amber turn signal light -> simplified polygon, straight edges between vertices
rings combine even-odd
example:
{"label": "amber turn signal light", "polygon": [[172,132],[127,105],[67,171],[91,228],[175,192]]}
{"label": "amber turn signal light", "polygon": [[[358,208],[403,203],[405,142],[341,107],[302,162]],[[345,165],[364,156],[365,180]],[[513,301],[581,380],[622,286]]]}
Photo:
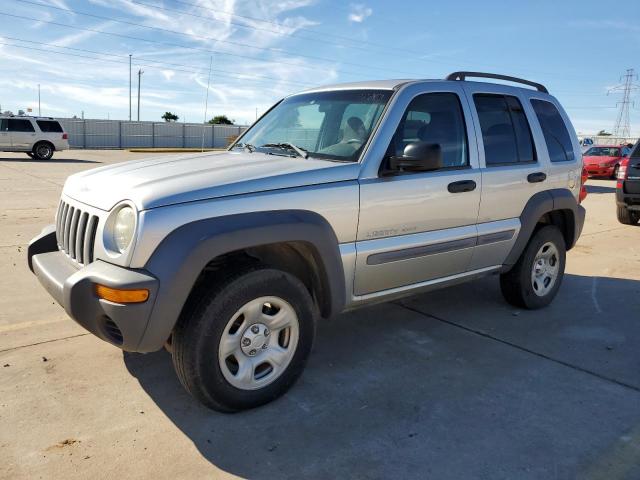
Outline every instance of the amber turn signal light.
{"label": "amber turn signal light", "polygon": [[111,288],[100,284],[95,284],[95,290],[98,297],[115,303],[141,303],[146,301],[149,297],[149,290],[145,289],[135,289],[127,290]]}

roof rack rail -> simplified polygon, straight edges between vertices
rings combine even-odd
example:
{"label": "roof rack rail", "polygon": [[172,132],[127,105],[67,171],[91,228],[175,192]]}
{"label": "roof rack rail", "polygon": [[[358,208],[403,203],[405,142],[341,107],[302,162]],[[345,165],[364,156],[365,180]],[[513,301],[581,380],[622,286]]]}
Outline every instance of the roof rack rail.
{"label": "roof rack rail", "polygon": [[502,80],[524,84],[536,88],[538,91],[549,94],[548,89],[544,85],[527,80],[515,77],[497,74],[479,72],[461,71],[450,73],[444,80],[457,80],[464,81],[467,77],[486,78]]}

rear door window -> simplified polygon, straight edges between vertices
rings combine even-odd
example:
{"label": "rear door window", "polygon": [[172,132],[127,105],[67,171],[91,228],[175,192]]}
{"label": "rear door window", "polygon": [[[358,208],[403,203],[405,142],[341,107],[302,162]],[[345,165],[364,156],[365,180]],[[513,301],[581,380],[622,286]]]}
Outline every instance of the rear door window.
{"label": "rear door window", "polygon": [[536,162],[536,157],[530,127],[520,101],[516,97],[492,94],[474,94],[474,100],[480,123],[483,138],[486,166],[492,166]]}
{"label": "rear door window", "polygon": [[555,105],[547,101],[532,99],[531,102],[539,122],[542,129],[551,162],[575,161],[575,156],[570,135],[565,123]]}
{"label": "rear door window", "polygon": [[53,121],[37,120],[36,122],[38,126],[43,133],[61,133],[64,131],[58,121]]}
{"label": "rear door window", "polygon": [[30,120],[18,119],[8,119],[8,130],[12,132],[36,132]]}

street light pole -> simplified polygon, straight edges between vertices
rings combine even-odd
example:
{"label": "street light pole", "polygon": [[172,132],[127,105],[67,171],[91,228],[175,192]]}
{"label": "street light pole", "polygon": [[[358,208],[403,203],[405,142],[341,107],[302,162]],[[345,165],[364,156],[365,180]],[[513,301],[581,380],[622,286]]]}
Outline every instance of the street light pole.
{"label": "street light pole", "polygon": [[[210,61],[207,86],[205,100],[205,105],[203,122],[202,133],[202,141],[201,150],[203,153],[204,149],[205,133],[205,129],[207,118],[208,102],[210,83],[211,78],[212,58],[214,57],[210,56]],[[213,130],[215,128],[212,124]]]}
{"label": "street light pole", "polygon": [[140,97],[141,81],[141,77],[143,73],[144,73],[142,69],[139,69],[138,74],[138,92],[137,111],[137,121],[140,121]]}
{"label": "street light pole", "polygon": [[129,121],[131,121],[132,109],[132,56],[133,55],[129,54]]}

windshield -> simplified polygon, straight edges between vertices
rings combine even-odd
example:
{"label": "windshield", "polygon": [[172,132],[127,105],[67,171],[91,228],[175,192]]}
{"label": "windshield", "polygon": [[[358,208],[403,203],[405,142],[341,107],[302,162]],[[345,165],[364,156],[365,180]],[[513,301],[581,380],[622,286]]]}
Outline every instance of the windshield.
{"label": "windshield", "polygon": [[615,147],[591,147],[585,154],[585,156],[605,156],[616,157],[620,156],[620,149]]}
{"label": "windshield", "polygon": [[296,95],[287,98],[270,111],[253,126],[234,147],[278,155],[299,156],[301,149],[308,157],[342,161],[357,161],[361,152],[368,140],[393,92],[386,90],[346,90],[338,91],[320,92]]}

